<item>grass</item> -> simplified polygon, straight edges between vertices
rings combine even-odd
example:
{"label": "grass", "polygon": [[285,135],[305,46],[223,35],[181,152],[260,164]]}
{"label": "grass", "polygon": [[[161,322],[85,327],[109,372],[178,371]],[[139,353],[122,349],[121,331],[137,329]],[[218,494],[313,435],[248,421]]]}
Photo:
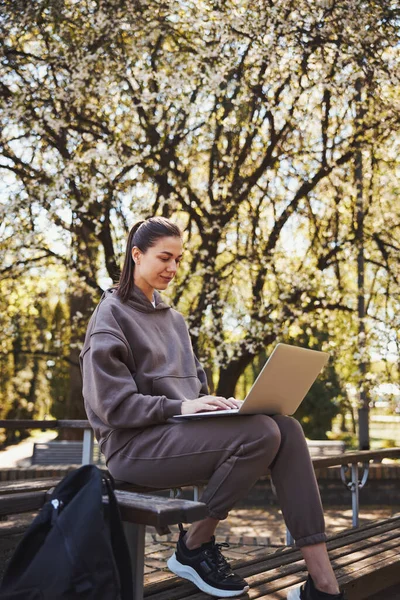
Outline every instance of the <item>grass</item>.
{"label": "grass", "polygon": [[[369,425],[370,445],[372,450],[383,448],[400,447],[400,419],[396,416],[383,415],[372,412]],[[343,439],[346,443],[347,449],[357,449],[358,445],[358,437],[352,433],[352,426],[350,417],[348,414],[346,421],[347,432],[341,432],[339,428],[339,421],[336,419],[333,424],[332,431],[332,439]],[[384,422],[377,420],[382,416],[386,418]]]}

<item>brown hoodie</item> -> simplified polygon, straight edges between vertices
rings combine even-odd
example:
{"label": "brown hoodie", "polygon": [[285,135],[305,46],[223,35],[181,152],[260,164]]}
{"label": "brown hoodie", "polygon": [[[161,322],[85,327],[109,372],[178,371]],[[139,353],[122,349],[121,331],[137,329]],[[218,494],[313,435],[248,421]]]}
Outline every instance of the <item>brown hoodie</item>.
{"label": "brown hoodie", "polygon": [[180,414],[182,401],[186,399],[194,399],[208,393],[206,376],[193,352],[186,324],[182,315],[163,302],[159,294],[155,292],[155,308],[139,288],[135,286],[132,296],[126,303],[122,303],[113,288],[104,293],[90,320],[80,358],[83,381],[83,393],[87,415],[102,451],[108,459],[130,439],[147,427],[164,423],[175,414]]}

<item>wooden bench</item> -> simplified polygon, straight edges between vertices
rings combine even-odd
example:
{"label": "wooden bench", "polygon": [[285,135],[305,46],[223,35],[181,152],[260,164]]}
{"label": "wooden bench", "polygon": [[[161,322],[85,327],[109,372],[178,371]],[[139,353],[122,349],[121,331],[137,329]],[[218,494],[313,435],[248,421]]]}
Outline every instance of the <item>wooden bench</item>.
{"label": "wooden bench", "polygon": [[332,456],[345,453],[345,444],[343,441],[329,440],[307,440],[308,449],[309,449],[311,457],[319,457]]}
{"label": "wooden bench", "polygon": [[[333,567],[340,586],[346,593],[348,600],[363,600],[374,594],[400,582],[400,515],[392,518],[366,525],[355,530],[347,530],[330,537],[327,544]],[[255,600],[285,600],[289,590],[300,585],[307,577],[305,564],[298,549],[286,548],[264,557],[249,558],[231,563],[234,570],[247,580],[250,586],[249,593],[240,598]],[[199,591],[191,584],[176,577],[172,577],[163,581],[145,586],[144,600],[207,600],[209,596]]]}
{"label": "wooden bench", "polygon": [[[152,495],[121,490],[116,490],[115,493],[120,510],[130,554],[133,579],[134,600],[143,600],[143,588],[145,541],[145,526],[154,526],[160,535],[169,533],[169,525],[196,521],[204,518],[209,513],[205,504],[186,500],[165,498]],[[58,483],[58,479],[42,480],[0,483],[0,518],[9,515],[39,510],[44,505],[48,498],[50,490]]]}
{"label": "wooden bench", "polygon": [[[347,530],[330,537],[327,544],[332,564],[341,588],[346,591],[348,600],[362,600],[400,582],[400,515],[377,522],[371,523],[357,529]],[[127,531],[134,571],[135,600],[143,598],[143,586],[144,551],[137,523],[143,529],[150,524],[163,533],[169,525],[179,522],[190,522],[204,516],[204,505],[188,501],[174,500],[117,490],[116,494],[124,520],[132,529]],[[286,548],[265,556],[232,562],[233,569],[249,581],[250,589],[244,600],[284,600],[291,588],[299,585],[305,580],[307,575],[304,562],[299,551],[293,548]],[[48,488],[58,483],[55,479],[31,482],[25,481],[0,484],[0,515],[36,510],[42,506],[46,500]],[[191,584],[176,577],[144,586],[144,600],[207,600],[209,596],[200,592]]]}
{"label": "wooden bench", "polygon": [[[398,582],[397,575],[392,575],[399,572],[399,548],[398,521],[394,519],[385,522],[382,526],[388,528],[384,531],[373,529],[373,525],[348,531],[331,538],[328,546],[332,551],[331,555],[341,585],[350,591],[349,600],[360,600],[367,598],[365,590],[370,594]],[[240,567],[242,575],[249,578],[252,588],[246,598],[284,599],[289,587],[299,583],[304,580],[306,576],[299,552],[293,549],[286,549],[263,560],[245,561]],[[367,481],[369,461],[400,457],[400,447],[382,450],[353,452],[330,456],[311,458],[315,469],[341,465],[342,480],[351,493],[353,513],[353,527],[358,528],[359,490]],[[93,442],[93,436],[87,421],[76,421],[38,422],[29,421],[17,422],[0,421],[0,427],[5,426],[12,428],[75,427],[85,430],[82,463],[91,462]],[[207,597],[188,584],[169,579],[160,589],[151,587],[146,588],[146,596],[152,600],[171,600],[178,599],[199,600]],[[128,533],[132,541],[131,552],[133,561],[138,563],[134,569],[135,573],[143,574],[144,540],[145,525],[155,523],[146,521],[140,524],[139,540],[135,536],[139,526],[133,523],[134,530]],[[116,493],[145,494],[147,489],[121,483],[121,489]],[[32,494],[28,482],[18,482],[20,492],[24,494]],[[142,575],[136,577],[135,585],[139,585],[135,598],[141,598]],[[180,516],[181,522],[191,522],[197,518],[189,518]],[[0,517],[2,508],[1,491],[0,486]],[[170,584],[174,589],[174,595],[171,592]],[[361,537],[350,537],[359,533]],[[357,544],[361,544],[359,554]],[[288,578],[283,580],[279,574]],[[16,482],[10,484],[15,488]],[[16,495],[16,503],[20,502]],[[269,562],[273,559],[277,560],[273,563]],[[352,558],[348,561],[347,554]],[[288,538],[288,544],[293,542]],[[175,586],[178,590],[175,594]]]}
{"label": "wooden bench", "polygon": [[[64,440],[60,441],[38,442],[33,444],[33,452],[31,462],[32,465],[82,465],[83,441],[74,441]],[[100,465],[105,465],[104,457],[101,453],[98,444],[94,444],[93,451],[93,464]]]}

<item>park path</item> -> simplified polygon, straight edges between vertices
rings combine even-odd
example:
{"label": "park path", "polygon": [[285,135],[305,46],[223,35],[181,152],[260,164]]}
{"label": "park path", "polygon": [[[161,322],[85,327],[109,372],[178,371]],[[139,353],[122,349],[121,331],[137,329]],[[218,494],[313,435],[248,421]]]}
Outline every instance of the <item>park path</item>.
{"label": "park path", "polygon": [[35,442],[42,443],[52,440],[58,435],[57,432],[48,431],[42,432],[38,431],[32,436],[15,445],[12,445],[0,452],[0,469],[29,466],[31,457],[33,452],[33,445]]}

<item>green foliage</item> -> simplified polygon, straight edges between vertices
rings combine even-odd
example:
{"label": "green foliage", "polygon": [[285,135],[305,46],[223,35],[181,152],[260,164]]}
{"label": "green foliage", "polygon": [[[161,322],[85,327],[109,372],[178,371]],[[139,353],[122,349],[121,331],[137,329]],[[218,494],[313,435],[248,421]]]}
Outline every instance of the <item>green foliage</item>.
{"label": "green foliage", "polygon": [[[335,368],[335,355],[333,354],[328,363],[320,375],[314,383],[294,415],[301,423],[306,436],[311,439],[327,439],[327,434],[332,428],[332,421],[340,410],[340,402],[346,395]],[[312,349],[323,350],[327,348],[328,344],[328,336],[326,331],[322,332],[314,331],[309,327],[294,339],[288,339],[289,343]]]}
{"label": "green foliage", "polygon": [[327,439],[327,432],[331,430],[333,418],[338,414],[339,408],[334,399],[342,392],[340,387],[337,375],[332,367],[327,367],[326,372],[315,382],[302,403],[294,415],[301,423],[306,437],[320,440]]}
{"label": "green foliage", "polygon": [[[332,421],[340,410],[340,402],[346,397],[346,393],[341,382],[335,367],[335,353],[331,351],[331,355],[327,365],[314,383],[294,415],[299,420],[303,427],[306,438],[324,440],[328,438],[327,434],[332,428]],[[329,350],[329,335],[327,331],[318,331],[310,327],[306,327],[300,334],[290,341],[296,345],[317,350]]]}
{"label": "green foliage", "polygon": [[[366,1],[359,10],[344,0],[329,4],[302,0],[268,3],[263,0],[124,2],[118,0],[53,2],[9,0],[4,7],[0,45],[3,74],[0,95],[0,167],[4,183],[1,200],[0,273],[19,288],[33,275],[29,268],[40,266],[47,292],[43,297],[29,289],[31,307],[5,319],[9,331],[0,368],[3,412],[12,409],[75,416],[82,413],[77,356],[88,317],[103,288],[117,280],[127,229],[136,219],[159,213],[171,217],[185,229],[186,256],[169,298],[187,316],[195,350],[212,375],[217,393],[232,395],[240,375],[247,386],[255,358],[278,338],[290,338],[292,328],[311,324],[314,331],[327,331],[339,378],[358,388],[386,379],[399,382],[398,359],[388,371],[370,374],[368,382],[358,367],[376,352],[390,359],[389,350],[400,346],[398,251],[400,212],[397,171],[399,167],[398,9],[389,3]],[[355,170],[361,152],[363,160],[365,279],[366,318],[362,341],[357,320],[357,261],[361,243]],[[333,400],[339,387],[333,372],[318,397]],[[51,301],[54,264],[66,285]],[[322,423],[314,424],[321,432],[331,418],[328,408]],[[36,344],[52,355],[44,359]],[[29,343],[35,354],[26,355]]]}
{"label": "green foliage", "polygon": [[54,358],[51,358],[47,363],[48,368],[47,375],[49,379],[50,396],[51,402],[49,409],[49,414],[57,419],[61,419],[66,417],[67,412],[66,408],[68,399],[70,380],[70,374],[69,365],[63,355],[69,347],[70,341],[70,332],[69,321],[66,307],[59,300],[54,309],[50,326],[51,340],[49,344],[50,353],[54,354]]}
{"label": "green foliage", "polygon": [[[17,419],[40,419],[55,413],[62,394],[66,394],[68,387],[68,364],[65,360],[65,353],[68,349],[69,327],[60,303],[53,309],[51,296],[53,292],[48,289],[48,282],[36,274],[31,273],[27,276],[19,279],[17,286],[11,279],[7,283],[7,303],[4,292],[6,288],[4,280],[0,285],[1,300],[0,325],[5,335],[2,339],[0,358],[0,391],[1,395],[0,410],[0,418]],[[14,430],[0,433],[0,443],[13,443],[28,435],[27,431]],[[54,407],[51,399],[57,400]]]}
{"label": "green foliage", "polygon": [[396,441],[392,439],[384,439],[386,440],[382,440],[382,448],[393,448],[397,446]]}

